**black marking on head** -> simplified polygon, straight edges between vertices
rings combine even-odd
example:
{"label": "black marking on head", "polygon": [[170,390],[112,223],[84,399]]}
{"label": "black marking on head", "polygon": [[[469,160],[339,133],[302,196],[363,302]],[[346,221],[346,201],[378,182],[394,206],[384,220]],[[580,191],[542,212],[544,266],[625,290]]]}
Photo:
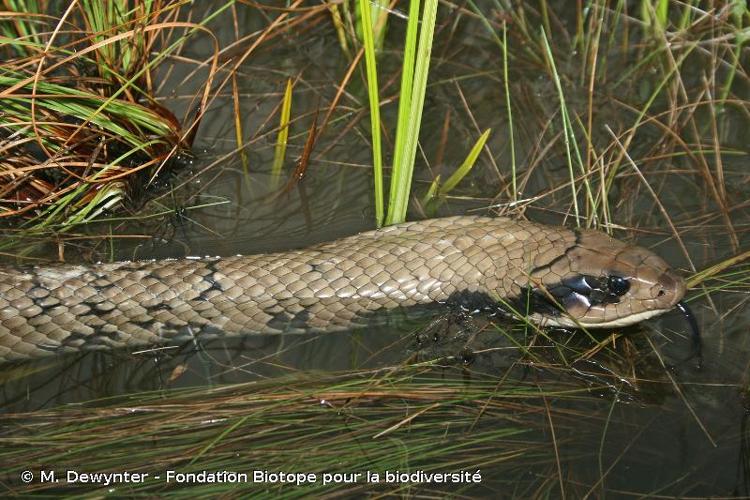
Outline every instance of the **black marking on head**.
{"label": "black marking on head", "polygon": [[563,259],[567,259],[569,252],[577,248],[581,243],[582,239],[582,235],[581,231],[577,229],[572,230],[575,236],[575,240],[572,245],[566,248],[564,252],[560,255],[551,260],[549,263],[533,268],[530,273],[532,275],[540,271],[551,269],[552,266]]}
{"label": "black marking on head", "polygon": [[587,276],[583,277],[591,284],[592,289],[587,296],[591,305],[612,304],[616,304],[620,302],[622,296],[626,294],[630,287],[629,281],[625,278],[614,275],[610,275],[606,277],[595,277]]}
{"label": "black marking on head", "polygon": [[573,291],[583,295],[588,295],[596,288],[599,286],[598,279],[590,276],[582,275],[572,276],[561,281],[561,286],[566,287]]}
{"label": "black marking on head", "polygon": [[614,295],[619,297],[625,295],[630,288],[630,281],[620,276],[614,275],[610,275],[607,281],[607,287],[610,293]]}
{"label": "black marking on head", "polygon": [[[587,275],[576,275],[562,280],[557,284],[549,285],[546,289],[526,287],[522,289],[522,294],[513,301],[519,308],[519,312],[531,314],[535,313],[552,316],[559,316],[561,312],[582,304],[588,307],[606,304],[617,304],[629,288],[629,283],[623,278],[610,276],[603,278]],[[614,290],[612,284],[614,280]]]}

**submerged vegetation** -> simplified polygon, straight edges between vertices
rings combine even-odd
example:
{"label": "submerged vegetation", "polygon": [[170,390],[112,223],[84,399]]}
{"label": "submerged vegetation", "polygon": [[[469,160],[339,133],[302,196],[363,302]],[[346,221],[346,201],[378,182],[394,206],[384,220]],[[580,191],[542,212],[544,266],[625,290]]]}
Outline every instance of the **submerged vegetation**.
{"label": "submerged vegetation", "polygon": [[[49,408],[48,380],[98,386],[75,368],[53,363],[30,368],[38,373],[5,373],[0,457],[7,492],[71,492],[73,487],[50,483],[19,484],[21,470],[66,467],[88,472],[225,470],[243,472],[259,469],[300,472],[481,471],[482,484],[449,485],[457,495],[548,496],[747,495],[750,490],[746,421],[750,344],[746,336],[750,277],[747,157],[750,152],[750,14],[745,1],[601,0],[570,2],[465,1],[219,2],[150,1],[72,2],[10,0],[0,3],[0,213],[8,258],[109,259],[139,255],[129,240],[162,245],[166,225],[187,250],[198,235],[212,241],[246,223],[254,232],[220,251],[247,252],[241,245],[285,229],[290,210],[306,229],[356,217],[369,226],[425,216],[479,210],[605,230],[653,247],[692,278],[690,296],[706,333],[703,371],[686,355],[684,330],[613,331],[599,338],[488,324],[462,337],[447,355],[382,363],[389,368],[300,374],[272,356],[266,362],[286,375],[263,377],[244,365],[220,365],[219,373],[246,371],[251,382],[215,384],[213,374],[198,378],[212,387],[173,388],[185,374],[210,372],[203,363],[187,368],[165,354],[170,371],[156,391],[125,382],[126,394],[106,388],[89,402]],[[313,486],[233,484],[174,485],[149,481],[124,487],[77,485],[87,495],[126,493],[152,495],[191,485],[191,494],[335,495],[367,490],[366,481]],[[378,485],[382,494],[439,494],[449,486],[408,482]],[[102,372],[134,377],[139,370],[125,361],[94,357]],[[678,434],[688,450],[669,453],[660,436]],[[500,346],[476,341],[488,332],[506,343]],[[166,363],[155,353],[153,366]]]}
{"label": "submerged vegetation", "polygon": [[[408,494],[416,485],[386,479],[386,472],[465,472],[478,478],[447,483],[452,491],[498,493],[507,488],[518,489],[518,495],[549,487],[545,478],[534,478],[525,485],[515,482],[528,469],[552,467],[554,451],[543,436],[550,417],[561,435],[557,446],[566,446],[575,436],[571,431],[583,416],[576,411],[545,407],[546,399],[563,398],[571,402],[586,397],[588,391],[575,386],[562,387],[553,392],[543,392],[537,384],[527,383],[505,388],[490,380],[468,384],[449,372],[442,377],[420,367],[406,367],[375,371],[301,377],[220,387],[208,390],[144,393],[95,406],[65,410],[65,424],[59,412],[38,412],[31,421],[10,416],[2,422],[15,428],[17,442],[4,441],[0,461],[44,469],[61,462],[73,471],[128,471],[154,474],[158,470],[177,470],[181,472],[234,471],[254,476],[254,471],[316,472],[319,480],[296,487],[294,483],[253,480],[200,485],[152,480],[134,485],[95,485],[89,493],[112,491],[120,494],[151,493],[189,486],[194,494],[247,493],[270,497],[365,491],[375,488],[384,493]],[[323,483],[322,473],[361,473],[357,480]],[[499,465],[512,475],[504,479],[488,477],[486,471]],[[379,484],[366,480],[366,471],[381,474]],[[426,485],[426,491],[441,492],[440,484]],[[92,463],[92,445],[103,451]],[[16,475],[23,470],[14,468],[4,471]],[[39,490],[49,489],[47,485],[36,485]]]}

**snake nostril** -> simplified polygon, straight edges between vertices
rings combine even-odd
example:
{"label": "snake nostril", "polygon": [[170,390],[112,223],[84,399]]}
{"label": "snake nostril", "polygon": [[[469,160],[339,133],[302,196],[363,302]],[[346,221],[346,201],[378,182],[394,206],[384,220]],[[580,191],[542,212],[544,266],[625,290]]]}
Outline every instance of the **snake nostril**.
{"label": "snake nostril", "polygon": [[664,296],[666,292],[665,291],[664,289],[660,289],[658,292],[657,296],[660,297]]}

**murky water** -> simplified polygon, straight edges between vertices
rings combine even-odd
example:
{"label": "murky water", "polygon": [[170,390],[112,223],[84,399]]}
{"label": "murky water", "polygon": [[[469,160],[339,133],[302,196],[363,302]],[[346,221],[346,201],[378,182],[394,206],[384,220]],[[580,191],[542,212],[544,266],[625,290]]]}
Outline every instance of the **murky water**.
{"label": "murky water", "polygon": [[[694,496],[748,494],[746,434],[746,373],[750,355],[747,286],[728,292],[714,290],[715,281],[688,294],[704,336],[702,367],[691,356],[686,325],[676,313],[627,331],[630,341],[567,367],[551,347],[546,361],[560,369],[536,367],[491,328],[474,338],[459,335],[418,343],[417,337],[435,318],[391,318],[371,329],[338,334],[235,339],[157,352],[127,353],[91,353],[13,367],[2,387],[3,412],[27,411],[146,390],[231,383],[296,373],[386,366],[417,357],[443,356],[460,358],[468,350],[474,352],[468,371],[475,378],[497,377],[515,364],[519,379],[532,372],[542,388],[563,380],[584,386],[607,384],[611,391],[592,391],[589,401],[558,401],[560,409],[609,415],[608,427],[601,421],[585,431],[588,437],[560,450],[564,470],[587,488],[606,488],[610,495],[654,494]],[[321,27],[306,35],[308,44],[285,40],[249,59],[239,73],[240,106],[247,139],[246,161],[235,152],[232,100],[225,89],[201,125],[194,164],[169,180],[179,189],[148,204],[146,211],[170,213],[143,223],[103,222],[91,231],[118,235],[157,235],[153,237],[113,239],[112,247],[99,245],[100,258],[122,259],[245,254],[299,247],[372,228],[374,219],[365,92],[357,76],[328,130],[321,136],[303,182],[284,189],[302,149],[313,112],[323,116],[347,64],[330,29]],[[746,165],[750,132],[745,115],[728,108],[722,117],[721,154],[659,156],[660,151],[671,151],[660,127],[645,127],[628,148],[681,235],[688,257],[676,241],[658,204],[625,160],[609,194],[614,223],[639,229],[617,234],[654,249],[686,275],[738,252],[728,235],[727,220],[709,196],[700,166],[714,167],[721,160],[738,248],[750,248]],[[494,131],[475,171],[439,209],[439,214],[482,213],[508,202],[506,183],[510,173],[509,129],[503,90],[501,52],[479,21],[465,15],[453,25],[445,22],[439,32],[428,93],[415,193],[421,197],[434,175],[451,173],[485,127]],[[570,204],[570,187],[553,190],[569,180],[561,134],[556,89],[544,67],[520,56],[512,65],[511,97],[514,108],[516,157],[522,173],[522,199],[545,195],[529,206],[525,215],[532,220],[560,223]],[[657,84],[639,72],[642,82],[616,84],[613,77],[596,92],[592,142],[609,161],[619,154],[604,126],[620,132],[632,125],[636,115],[617,100],[644,105],[638,94]],[[273,129],[286,77],[302,76],[295,88],[288,158],[280,180],[271,175],[275,133],[255,134]],[[566,76],[565,89],[568,107],[584,121],[588,110],[586,86],[580,81],[581,57],[561,50],[559,66]],[[164,93],[164,104],[177,112],[187,109],[192,82]],[[393,15],[388,42],[396,46],[405,26]],[[393,76],[396,55],[386,52],[382,74]],[[441,130],[450,115],[448,145],[441,155]],[[393,101],[382,109],[392,127],[396,105]],[[205,48],[198,42],[184,54],[197,58]],[[176,83],[190,70],[178,67],[169,77]],[[488,481],[505,470],[499,465],[496,471],[483,469]],[[560,429],[556,438],[566,440],[576,431]],[[747,82],[740,79],[738,94],[747,96]],[[701,140],[711,135],[697,119]],[[393,98],[397,88],[391,84],[383,94]],[[423,217],[415,209],[409,218]],[[626,344],[636,351],[624,354]]]}

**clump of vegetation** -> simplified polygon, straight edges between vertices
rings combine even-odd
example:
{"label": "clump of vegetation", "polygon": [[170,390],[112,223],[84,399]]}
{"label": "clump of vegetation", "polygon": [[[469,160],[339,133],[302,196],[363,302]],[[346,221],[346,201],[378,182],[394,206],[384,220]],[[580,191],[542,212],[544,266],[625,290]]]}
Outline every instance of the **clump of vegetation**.
{"label": "clump of vegetation", "polygon": [[58,1],[6,1],[0,18],[0,135],[0,219],[11,220],[28,229],[54,228],[59,231],[90,220],[121,203],[135,179],[142,182],[158,174],[168,163],[189,148],[197,121],[187,126],[156,100],[161,63],[184,41],[189,31],[200,26],[173,21],[180,11],[180,2],[164,1],[130,2],[74,2],[62,13]]}
{"label": "clump of vegetation", "polygon": [[[24,491],[46,493],[76,490],[98,495],[113,487],[120,494],[157,494],[164,491],[189,491],[191,495],[231,493],[267,497],[298,497],[313,494],[349,494],[373,490],[388,493],[438,492],[447,487],[456,492],[495,492],[510,489],[529,493],[537,489],[552,492],[559,485],[555,453],[582,437],[581,419],[600,425],[601,414],[586,416],[572,410],[551,410],[548,401],[585,402],[604,407],[577,385],[559,384],[554,390],[544,390],[532,381],[505,387],[490,379],[467,382],[458,371],[439,373],[429,366],[406,366],[348,373],[289,377],[270,381],[175,391],[166,397],[162,391],[135,394],[115,400],[94,401],[60,411],[40,411],[33,415],[6,415],[1,418],[0,459],[6,473],[16,476],[26,469],[149,473],[149,479],[141,483],[107,485],[42,483],[35,481]],[[248,481],[208,483],[166,483],[166,472],[234,471],[248,474]],[[428,474],[466,472],[479,478],[454,482],[386,481],[385,472],[413,472],[419,470]],[[314,483],[254,482],[253,471],[315,473],[319,477]],[[322,475],[326,473],[361,473],[357,481],[323,484]],[[380,474],[379,483],[367,483],[366,471]],[[554,422],[557,436],[546,433],[550,422]],[[567,487],[585,493],[587,487],[571,484]]]}

